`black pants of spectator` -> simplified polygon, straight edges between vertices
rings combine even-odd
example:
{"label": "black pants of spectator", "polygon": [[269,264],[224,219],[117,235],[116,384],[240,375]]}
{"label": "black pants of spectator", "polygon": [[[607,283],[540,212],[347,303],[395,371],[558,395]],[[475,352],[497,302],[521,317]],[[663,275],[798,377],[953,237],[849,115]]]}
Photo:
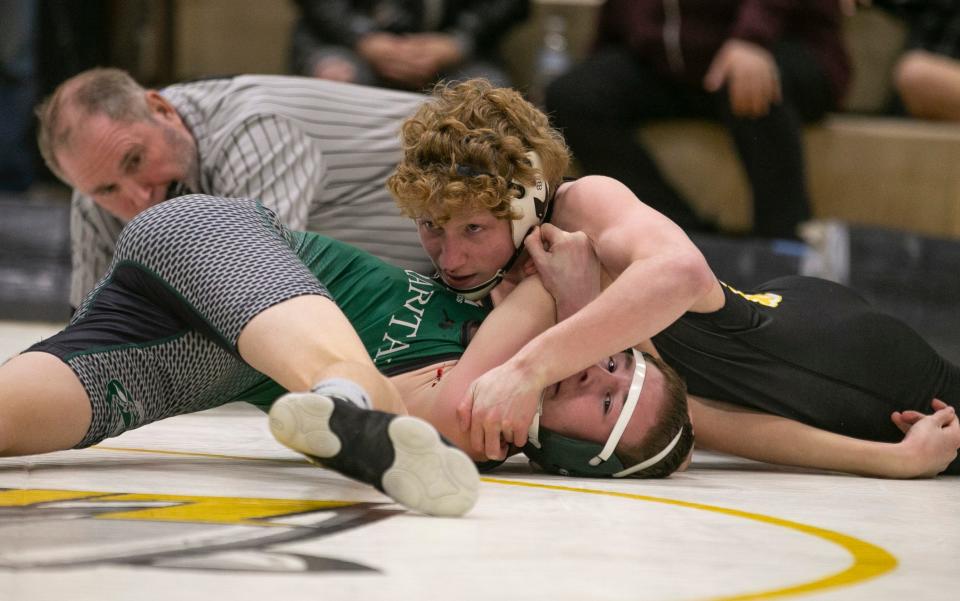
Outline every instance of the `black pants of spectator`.
{"label": "black pants of spectator", "polygon": [[799,45],[784,41],[773,52],[780,71],[784,102],[771,106],[768,115],[757,119],[736,117],[732,114],[726,88],[714,94],[660,74],[624,49],[603,49],[553,82],[547,90],[546,106],[586,173],[608,175],[627,185],[640,199],[669,217],[686,230],[701,230],[709,227],[662,175],[650,154],[639,142],[636,127],[646,122],[676,118],[705,118],[720,121],[729,129],[746,173],[753,196],[753,234],[765,237],[796,238],[796,226],[810,216],[805,177],[801,123],[821,118],[835,104],[829,82],[811,54]]}

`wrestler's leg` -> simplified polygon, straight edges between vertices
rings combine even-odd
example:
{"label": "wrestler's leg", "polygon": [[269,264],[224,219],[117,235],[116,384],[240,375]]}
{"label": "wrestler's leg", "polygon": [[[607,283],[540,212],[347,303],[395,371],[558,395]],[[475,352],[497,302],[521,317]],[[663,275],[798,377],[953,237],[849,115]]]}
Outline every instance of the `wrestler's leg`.
{"label": "wrestler's leg", "polygon": [[[261,312],[241,331],[237,345],[243,360],[289,390],[318,392],[286,394],[275,402],[270,411],[270,430],[280,442],[325,466],[379,488],[404,505],[432,515],[462,515],[474,505],[477,493],[477,471],[467,456],[453,446],[446,446],[433,428],[421,420],[408,416],[396,418],[393,413],[407,413],[393,384],[377,371],[355,331],[334,302],[321,296],[307,295],[290,299]],[[358,408],[349,388],[355,385],[379,412]]]}
{"label": "wrestler's leg", "polygon": [[372,408],[393,413],[407,414],[398,392],[391,382],[376,369],[356,332],[334,302],[322,296],[306,295],[290,299],[265,310],[253,318],[240,333],[237,344],[241,357],[254,368],[268,375],[289,391],[307,391],[318,383],[333,379],[344,379],[354,382],[369,394]]}
{"label": "wrestler's leg", "polygon": [[[144,213],[128,225],[117,244],[116,260],[125,274],[130,270],[139,290],[158,305],[172,308],[186,323],[289,390],[304,391],[333,378],[351,382],[356,386],[341,386],[340,395],[355,402],[362,393],[372,407],[393,412],[404,412],[399,396],[387,379],[380,375],[346,317],[329,298],[329,293],[294,252],[295,239],[271,213],[252,201],[197,195],[172,199]],[[348,394],[347,388],[361,389]]]}
{"label": "wrestler's leg", "polygon": [[69,367],[54,355],[41,352],[28,352],[13,358],[0,367],[0,455],[9,456],[43,453],[72,448],[81,441],[89,428],[91,417],[90,401],[80,381]]}
{"label": "wrestler's leg", "polygon": [[168,201],[141,214],[128,225],[118,242],[115,259],[141,292],[156,304],[170,307],[189,326],[232,355],[288,387],[312,392],[290,393],[276,400],[270,411],[271,430],[281,443],[343,474],[379,488],[404,505],[430,514],[461,515],[475,503],[479,481],[476,469],[464,453],[444,444],[434,428],[422,420],[363,408],[377,389],[396,399],[394,388],[380,375],[344,316],[329,298],[329,293],[294,252],[295,240],[269,211],[251,201],[192,195]]}

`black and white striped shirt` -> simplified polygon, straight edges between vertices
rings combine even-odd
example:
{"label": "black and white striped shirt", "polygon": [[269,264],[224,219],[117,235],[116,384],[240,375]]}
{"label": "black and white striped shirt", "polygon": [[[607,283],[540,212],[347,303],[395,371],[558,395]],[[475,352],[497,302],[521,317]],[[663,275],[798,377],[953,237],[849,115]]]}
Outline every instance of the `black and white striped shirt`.
{"label": "black and white striped shirt", "polygon": [[[217,196],[255,198],[272,210],[292,229],[308,229],[353,244],[397,265],[429,273],[432,267],[418,241],[414,223],[400,214],[384,184],[400,159],[399,126],[425,100],[423,95],[305,78],[278,76],[239,76],[175,85],[160,91],[174,106],[196,139],[200,166],[199,192]],[[73,273],[70,302],[76,306],[107,270],[123,223],[98,207],[89,197],[74,193],[71,223]]]}

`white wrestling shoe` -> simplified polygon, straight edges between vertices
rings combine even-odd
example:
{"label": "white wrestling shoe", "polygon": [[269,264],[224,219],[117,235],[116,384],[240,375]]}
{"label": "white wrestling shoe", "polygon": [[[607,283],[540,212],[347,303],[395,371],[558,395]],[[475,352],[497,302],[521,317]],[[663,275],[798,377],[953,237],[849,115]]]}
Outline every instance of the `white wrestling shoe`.
{"label": "white wrestling shoe", "polygon": [[466,454],[446,442],[429,423],[419,418],[363,409],[346,400],[314,393],[287,393],[274,403],[269,413],[271,431],[279,442],[324,466],[356,480],[372,485],[405,507],[430,515],[443,516],[460,516],[470,510],[478,498],[479,476],[476,466]]}

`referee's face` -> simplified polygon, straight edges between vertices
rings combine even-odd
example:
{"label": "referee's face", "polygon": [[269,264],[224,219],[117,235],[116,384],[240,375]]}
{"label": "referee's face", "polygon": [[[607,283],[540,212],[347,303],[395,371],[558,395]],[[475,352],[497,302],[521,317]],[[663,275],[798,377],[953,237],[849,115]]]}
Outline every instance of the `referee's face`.
{"label": "referee's face", "polygon": [[84,115],[75,120],[74,131],[65,147],[57,151],[57,157],[66,178],[79,191],[88,195],[100,206],[122,220],[130,220],[139,213],[167,199],[169,191],[175,183],[188,181],[196,168],[196,151],[194,139],[175,113],[152,110],[150,118],[130,122],[114,120],[104,114]]}

